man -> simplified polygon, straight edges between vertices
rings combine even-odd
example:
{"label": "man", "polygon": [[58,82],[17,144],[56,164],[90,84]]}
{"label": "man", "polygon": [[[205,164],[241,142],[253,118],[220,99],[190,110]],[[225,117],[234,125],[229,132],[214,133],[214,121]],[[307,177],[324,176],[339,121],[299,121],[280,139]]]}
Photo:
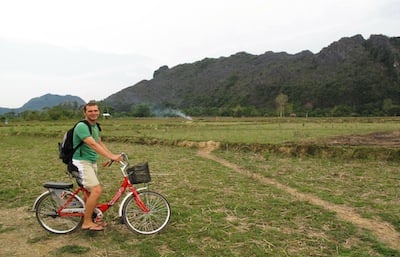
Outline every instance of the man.
{"label": "man", "polygon": [[90,193],[86,200],[84,218],[82,225],[82,229],[94,231],[99,231],[104,230],[104,225],[95,223],[92,219],[92,215],[94,210],[98,203],[102,192],[102,188],[97,177],[97,163],[98,155],[101,155],[113,161],[122,161],[122,158],[120,154],[113,154],[103,143],[100,136],[100,130],[96,123],[99,116],[99,108],[96,102],[91,101],[85,105],[83,110],[86,122],[87,120],[91,126],[92,133],[90,133],[89,127],[83,122],[78,123],[74,130],[73,138],[74,146],[75,148],[81,141],[85,142],[74,153],[72,162],[78,169],[79,179],[82,184]]}

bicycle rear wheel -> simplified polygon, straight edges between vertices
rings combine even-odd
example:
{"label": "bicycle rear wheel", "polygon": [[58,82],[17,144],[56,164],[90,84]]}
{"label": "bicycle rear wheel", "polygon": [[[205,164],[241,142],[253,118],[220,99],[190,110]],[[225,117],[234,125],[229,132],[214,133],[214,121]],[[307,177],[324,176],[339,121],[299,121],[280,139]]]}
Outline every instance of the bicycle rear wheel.
{"label": "bicycle rear wheel", "polygon": [[153,234],[158,232],[165,228],[169,221],[171,216],[171,209],[169,204],[165,197],[164,197],[158,193],[150,191],[144,191],[138,193],[141,200],[144,204],[149,210],[148,212],[144,212],[137,204],[135,198],[133,194],[126,200],[122,210],[122,217],[125,223],[131,231],[135,232],[140,234],[147,235]]}
{"label": "bicycle rear wheel", "polygon": [[[74,217],[72,216],[68,216],[60,217],[57,211],[60,207],[59,203],[56,202],[49,191],[41,197],[37,202],[36,209],[36,216],[39,223],[43,228],[50,232],[58,234],[65,234],[71,232],[80,227],[83,221],[83,216]],[[70,204],[65,208],[84,208],[84,205],[81,199],[74,195],[74,198]],[[68,192],[65,199],[67,199],[72,193]]]}

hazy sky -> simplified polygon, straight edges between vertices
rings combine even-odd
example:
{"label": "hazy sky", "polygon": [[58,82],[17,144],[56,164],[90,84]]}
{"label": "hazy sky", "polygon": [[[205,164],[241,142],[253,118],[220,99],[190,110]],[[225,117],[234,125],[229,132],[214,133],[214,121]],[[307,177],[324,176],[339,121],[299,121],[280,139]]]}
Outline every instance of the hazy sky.
{"label": "hazy sky", "polygon": [[144,79],[151,79],[154,71],[164,64],[171,68],[179,64],[195,62],[207,57],[214,58],[231,55],[241,51],[258,55],[267,51],[296,53],[307,49],[317,54],[322,48],[343,37],[349,37],[360,33],[366,40],[372,34],[383,34],[389,36],[400,36],[400,0],[213,0],[112,0],[70,0],[66,1],[48,0],[0,0],[0,107],[19,108],[30,99],[48,93],[64,95],[69,94],[80,96],[86,101],[93,99],[101,100]]}

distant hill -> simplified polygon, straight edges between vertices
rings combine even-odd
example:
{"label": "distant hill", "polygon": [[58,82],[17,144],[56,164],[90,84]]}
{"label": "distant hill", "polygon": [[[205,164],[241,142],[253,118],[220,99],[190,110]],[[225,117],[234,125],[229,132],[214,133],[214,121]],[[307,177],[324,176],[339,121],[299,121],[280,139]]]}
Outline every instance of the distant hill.
{"label": "distant hill", "polygon": [[288,95],[288,102],[292,111],[299,113],[325,111],[355,113],[362,115],[371,115],[375,112],[381,112],[386,102],[386,108],[400,108],[400,37],[389,37],[382,35],[372,35],[366,40],[360,34],[352,37],[344,37],[324,48],[317,55],[309,51],[305,51],[295,54],[267,52],[260,55],[254,55],[243,52],[238,53],[231,56],[214,59],[209,57],[191,64],[183,64],[170,68],[164,65],[154,72],[153,79],[139,82],[112,95],[105,99],[106,104],[118,111],[127,111],[131,110],[140,103],[148,103],[152,105],[183,110],[193,110],[197,108],[217,110],[221,112],[225,109],[240,107],[249,107],[264,111],[270,111],[275,109],[275,99],[281,93]]}
{"label": "distant hill", "polygon": [[0,108],[0,114],[11,112],[19,113],[28,110],[40,110],[47,107],[51,107],[59,105],[65,103],[76,103],[78,107],[86,103],[85,102],[81,97],[69,95],[63,95],[65,96],[51,94],[47,94],[42,96],[33,98],[23,105],[22,107],[18,108]]}

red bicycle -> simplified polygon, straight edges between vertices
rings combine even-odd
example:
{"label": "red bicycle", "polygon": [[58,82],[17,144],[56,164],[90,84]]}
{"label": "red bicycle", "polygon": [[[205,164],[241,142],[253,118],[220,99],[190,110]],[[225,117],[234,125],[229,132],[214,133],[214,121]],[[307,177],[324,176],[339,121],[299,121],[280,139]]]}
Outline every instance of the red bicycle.
{"label": "red bicycle", "polygon": [[[151,179],[147,163],[139,164],[131,167],[128,161],[128,156],[122,152],[123,161],[120,162],[120,168],[123,178],[120,187],[109,202],[98,204],[93,214],[93,220],[97,222],[102,219],[104,213],[117,202],[128,188],[129,192],[123,199],[119,209],[119,215],[122,221],[132,231],[141,234],[148,235],[156,233],[165,228],[169,221],[171,216],[171,210],[170,205],[166,198],[157,192],[149,191],[147,186],[137,189],[133,186],[136,184],[148,183]],[[73,183],[55,182],[48,182],[43,185],[49,190],[40,195],[36,200],[33,206],[39,224],[45,229],[50,232],[58,234],[65,234],[73,231],[80,227],[83,221],[83,217],[85,206],[85,200],[88,195],[88,191],[78,182],[79,187],[72,191]],[[109,161],[106,166],[110,166],[113,162]],[[83,199],[78,195],[83,193]]]}

